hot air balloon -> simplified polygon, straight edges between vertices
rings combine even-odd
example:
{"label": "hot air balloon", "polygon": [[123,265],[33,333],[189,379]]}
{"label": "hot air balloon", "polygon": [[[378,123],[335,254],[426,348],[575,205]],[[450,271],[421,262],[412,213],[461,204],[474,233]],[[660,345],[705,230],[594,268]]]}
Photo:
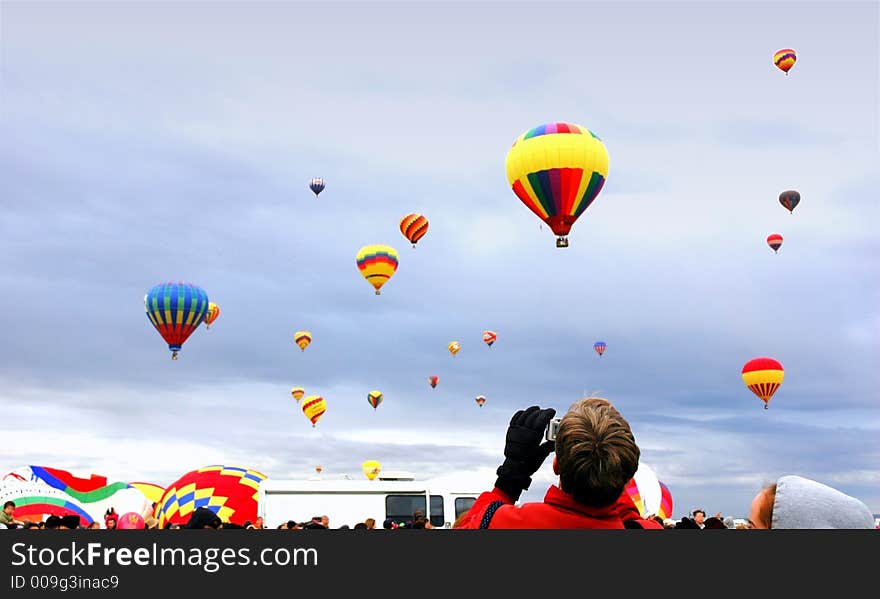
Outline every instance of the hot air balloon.
{"label": "hot air balloon", "polygon": [[604,353],[606,349],[607,345],[604,341],[598,341],[594,343],[594,350],[599,354],[600,358]]}
{"label": "hot air balloon", "polygon": [[768,245],[775,251],[773,252],[778,252],[778,250],[781,246],[783,242],[783,237],[779,234],[775,233],[768,236],[766,240]]}
{"label": "hot air balloon", "polygon": [[403,217],[400,222],[400,229],[403,235],[412,243],[414,248],[419,240],[427,233],[429,226],[428,219],[423,215],[416,213],[411,213]]}
{"label": "hot air balloon", "polygon": [[313,193],[317,196],[325,189],[325,183],[323,178],[313,178],[310,182],[309,187]]}
{"label": "hot air balloon", "polygon": [[765,410],[769,407],[769,401],[780,386],[784,377],[784,370],[780,362],[772,358],[766,357],[758,357],[747,362],[742,369],[742,377],[745,384],[751,391],[765,402]]}
{"label": "hot air balloon", "polygon": [[147,294],[145,298],[146,313],[150,321],[166,342],[172,354],[172,359],[176,360],[182,345],[199,325],[203,322],[209,303],[207,293],[202,289],[189,283],[169,282],[154,286]]}
{"label": "hot air balloon", "polygon": [[305,415],[312,423],[313,429],[326,410],[326,400],[322,397],[318,395],[312,395],[303,398],[301,405],[302,410]]}
{"label": "hot air balloon", "polygon": [[797,59],[795,50],[788,48],[778,50],[774,53],[773,62],[775,66],[784,72],[787,76],[789,71],[794,65]]}
{"label": "hot air balloon", "polygon": [[432,388],[436,388],[437,385],[439,381],[439,377],[435,375],[428,377],[428,380],[429,383]]}
{"label": "hot air balloon", "polygon": [[297,403],[301,400],[300,399],[304,396],[304,388],[300,387],[293,387],[291,391],[291,394],[294,398]]}
{"label": "hot air balloon", "polygon": [[209,302],[207,311],[204,319],[206,325],[206,329],[209,329],[211,324],[216,320],[220,313],[220,309],[218,305],[213,302]]}
{"label": "hot air balloon", "polygon": [[377,477],[381,470],[381,465],[378,461],[372,460],[368,460],[362,463],[362,470],[365,475],[369,480],[373,480]]}
{"label": "hot air balloon", "polygon": [[492,346],[497,339],[497,335],[494,331],[486,330],[482,334],[482,338],[485,343],[490,347]]}
{"label": "hot air balloon", "polygon": [[391,277],[396,272],[398,265],[398,255],[396,250],[390,246],[374,244],[362,247],[357,254],[357,265],[363,277],[374,286],[376,295],[380,295],[380,289]]}
{"label": "hot air balloon", "polygon": [[127,512],[120,517],[116,527],[118,529],[145,529],[145,521],[142,515],[135,512]]}
{"label": "hot air balloon", "polygon": [[557,238],[556,247],[567,247],[570,228],[596,198],[604,185],[609,170],[609,159],[607,151],[601,140],[588,129],[572,123],[556,122],[538,126],[520,135],[508,152],[506,159],[506,172],[508,181],[517,197],[552,229]]}
{"label": "hot air balloon", "polygon": [[782,192],[779,196],[779,200],[780,204],[792,213],[795,208],[799,203],[801,198],[799,192],[794,190],[788,190]]}
{"label": "hot air balloon", "polygon": [[214,511],[222,521],[242,525],[248,520],[253,521],[257,518],[259,485],[267,476],[259,471],[236,466],[212,465],[188,472],[167,487],[156,508],[155,516],[159,521],[158,528],[163,529],[167,523],[186,524],[197,507],[206,507]]}
{"label": "hot air balloon", "polygon": [[312,338],[310,331],[303,330],[295,332],[294,337],[295,342],[300,348],[303,352],[311,342]]}
{"label": "hot air balloon", "polygon": [[367,398],[368,402],[375,410],[378,406],[383,400],[383,396],[382,392],[377,390],[369,391]]}
{"label": "hot air balloon", "polygon": [[653,514],[658,515],[664,519],[672,517],[673,503],[671,494],[667,486],[659,480],[653,469],[640,460],[636,473],[626,486],[625,491],[633,501],[642,517]]}
{"label": "hot air balloon", "polygon": [[486,401],[486,397],[482,395],[478,395],[475,399],[475,401],[479,407],[482,407]]}
{"label": "hot air balloon", "polygon": [[460,350],[461,346],[460,342],[456,341],[453,341],[448,344],[448,348],[449,352],[453,355],[453,358]]}

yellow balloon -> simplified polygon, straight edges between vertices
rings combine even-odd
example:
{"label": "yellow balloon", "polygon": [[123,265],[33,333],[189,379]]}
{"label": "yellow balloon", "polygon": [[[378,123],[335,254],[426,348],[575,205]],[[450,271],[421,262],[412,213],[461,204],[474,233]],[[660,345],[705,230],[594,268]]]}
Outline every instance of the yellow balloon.
{"label": "yellow balloon", "polygon": [[448,349],[453,356],[455,356],[460,350],[461,344],[457,341],[453,341],[448,344]]}
{"label": "yellow balloon", "polygon": [[369,480],[373,480],[377,477],[381,470],[381,464],[377,461],[373,460],[369,460],[362,463],[362,468],[363,472]]}
{"label": "yellow balloon", "polygon": [[381,287],[391,278],[398,268],[398,254],[394,248],[386,245],[367,245],[360,249],[356,258],[357,265],[362,275],[376,289],[375,293],[379,296]]}
{"label": "yellow balloon", "polygon": [[307,346],[311,343],[312,337],[310,331],[297,331],[294,335],[294,339],[296,343],[300,348],[303,352]]}
{"label": "yellow balloon", "polygon": [[318,395],[312,395],[303,398],[301,405],[302,410],[306,417],[312,422],[313,428],[326,411],[327,404],[325,399]]}
{"label": "yellow balloon", "polygon": [[297,403],[301,400],[304,395],[304,388],[300,387],[294,387],[291,391],[292,396],[293,396]]}

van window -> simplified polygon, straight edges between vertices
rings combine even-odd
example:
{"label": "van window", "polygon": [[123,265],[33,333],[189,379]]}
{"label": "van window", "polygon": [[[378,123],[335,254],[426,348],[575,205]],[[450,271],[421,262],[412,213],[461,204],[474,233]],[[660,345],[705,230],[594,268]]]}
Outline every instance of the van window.
{"label": "van window", "polygon": [[[385,499],[385,505],[386,519],[390,518],[396,522],[411,522],[414,511],[419,510],[425,511],[426,507],[425,495],[387,495]],[[433,496],[432,498],[432,508],[433,506]]]}
{"label": "van window", "polygon": [[455,499],[455,517],[458,518],[461,514],[466,512],[470,510],[470,509],[476,501],[476,497],[459,497]]}
{"label": "van window", "polygon": [[445,523],[444,512],[443,497],[439,495],[431,495],[430,499],[431,503],[430,516],[430,523],[436,527],[443,527]]}

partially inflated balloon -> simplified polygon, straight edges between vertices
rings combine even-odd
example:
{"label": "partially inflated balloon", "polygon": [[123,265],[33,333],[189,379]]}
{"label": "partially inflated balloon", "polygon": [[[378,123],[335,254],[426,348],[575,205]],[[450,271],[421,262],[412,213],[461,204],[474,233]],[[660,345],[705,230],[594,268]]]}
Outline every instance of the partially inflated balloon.
{"label": "partially inflated balloon", "polygon": [[801,199],[799,192],[794,190],[788,190],[782,192],[779,196],[779,200],[780,204],[792,213],[795,208],[799,203]]}
{"label": "partially inflated balloon", "polygon": [[305,416],[311,421],[313,428],[326,411],[327,406],[326,401],[324,398],[318,395],[312,395],[303,398],[301,405],[302,410]]}
{"label": "partially inflated balloon", "polygon": [[147,294],[145,298],[146,313],[150,321],[166,342],[175,361],[182,345],[204,320],[209,304],[207,293],[202,289],[189,283],[169,282],[154,286]]}
{"label": "partially inflated balloon", "polygon": [[479,395],[475,398],[475,401],[479,407],[482,407],[486,401],[486,400],[485,396]]}
{"label": "partially inflated balloon", "polygon": [[784,376],[784,370],[780,362],[772,358],[766,357],[758,357],[747,362],[742,369],[742,377],[745,384],[751,391],[765,402],[765,409],[768,409],[769,402],[782,383]]}
{"label": "partially inflated balloon", "polygon": [[797,59],[795,50],[788,48],[778,50],[774,53],[773,62],[775,66],[781,70],[787,75],[790,70],[794,65]]}
{"label": "partially inflated balloon", "polygon": [[461,346],[460,342],[457,341],[453,341],[448,344],[448,349],[450,353],[454,356],[460,351]]}
{"label": "partially inflated balloon", "polygon": [[380,294],[381,287],[391,278],[398,268],[398,255],[395,249],[386,245],[375,244],[362,247],[356,257],[357,265],[363,277],[374,286],[376,295]]}
{"label": "partially inflated balloon", "polygon": [[600,358],[604,353],[606,349],[607,345],[604,341],[597,341],[594,345],[594,350],[599,354]]}
{"label": "partially inflated balloon", "polygon": [[362,470],[365,475],[369,480],[373,480],[377,477],[381,470],[381,465],[378,461],[372,460],[366,460],[362,465]]}
{"label": "partially inflated balloon", "polygon": [[323,178],[313,178],[310,182],[309,187],[313,193],[317,196],[325,189],[325,183]]}
{"label": "partially inflated balloon", "polygon": [[220,313],[220,309],[218,305],[213,302],[209,302],[208,307],[205,317],[206,330],[216,320]]}
{"label": "partially inflated balloon", "polygon": [[303,352],[311,342],[312,338],[310,331],[297,331],[294,335],[294,341]]}
{"label": "partially inflated balloon", "polygon": [[118,529],[145,529],[145,521],[142,515],[135,512],[127,512],[120,517],[116,527]]}
{"label": "partially inflated balloon", "polygon": [[781,246],[783,242],[783,237],[779,234],[775,233],[768,236],[766,241],[769,246],[775,251],[773,252],[778,252],[778,250]]}
{"label": "partially inflated balloon", "polygon": [[557,236],[557,247],[568,247],[567,237],[573,224],[598,196],[608,175],[609,159],[607,151],[601,140],[589,130],[577,124],[556,122],[539,126],[524,133],[514,142],[506,157],[506,167],[507,179],[517,197],[533,212],[547,224]]}
{"label": "partially inflated balloon", "polygon": [[490,348],[497,339],[497,334],[493,331],[489,330],[484,330],[482,336],[483,340]]}
{"label": "partially inflated balloon", "polygon": [[377,390],[369,391],[367,398],[369,403],[375,410],[378,406],[383,400],[383,396],[382,392]]}
{"label": "partially inflated balloon", "polygon": [[436,388],[437,385],[439,381],[439,377],[437,376],[431,376],[427,379],[429,383],[432,388]]}
{"label": "partially inflated balloon", "polygon": [[293,387],[291,391],[292,396],[293,396],[297,403],[301,400],[304,395],[304,388],[300,387]]}
{"label": "partially inflated balloon", "polygon": [[667,486],[659,480],[653,469],[645,463],[640,461],[636,473],[626,486],[625,491],[632,500],[642,517],[650,515],[658,515],[665,519],[672,517],[673,504],[672,497]]}
{"label": "partially inflated balloon", "polygon": [[403,217],[400,222],[400,229],[403,235],[416,247],[417,242],[427,233],[429,226],[427,218],[423,215],[416,213],[412,213]]}

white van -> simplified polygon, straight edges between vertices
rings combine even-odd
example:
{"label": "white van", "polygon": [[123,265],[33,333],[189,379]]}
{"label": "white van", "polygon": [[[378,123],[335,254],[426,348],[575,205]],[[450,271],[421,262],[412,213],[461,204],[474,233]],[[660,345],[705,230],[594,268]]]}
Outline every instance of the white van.
{"label": "white van", "polygon": [[397,522],[411,521],[414,511],[419,510],[429,515],[430,523],[437,528],[450,528],[460,514],[469,510],[483,489],[475,489],[464,483],[456,483],[454,479],[417,480],[407,473],[389,473],[374,480],[341,478],[337,479],[312,478],[305,480],[287,480],[267,478],[260,482],[258,494],[258,515],[262,517],[267,528],[275,528],[291,520],[300,523],[308,521],[315,516],[328,515],[331,530],[346,525],[350,527],[369,518],[375,519],[377,528],[381,528],[387,519]]}

